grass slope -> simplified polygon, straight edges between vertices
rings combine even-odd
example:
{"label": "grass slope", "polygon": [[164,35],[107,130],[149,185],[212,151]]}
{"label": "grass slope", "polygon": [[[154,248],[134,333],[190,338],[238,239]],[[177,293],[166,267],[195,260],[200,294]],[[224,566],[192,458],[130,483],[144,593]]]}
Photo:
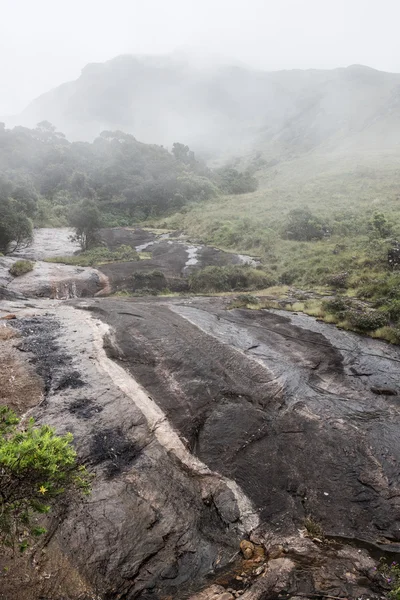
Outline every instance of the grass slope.
{"label": "grass slope", "polygon": [[[238,196],[222,196],[203,204],[191,207],[164,220],[160,226],[182,229],[194,238],[221,248],[232,249],[260,256],[264,267],[276,274],[277,281],[307,290],[322,290],[327,294],[358,298],[368,303],[368,310],[377,310],[389,316],[385,326],[396,330],[395,335],[377,326],[368,331],[397,342],[400,321],[393,304],[400,301],[400,273],[389,269],[386,255],[393,241],[400,239],[400,173],[397,156],[392,153],[384,155],[381,150],[374,153],[331,154],[319,151],[278,164],[272,167],[264,166],[257,171],[261,187],[254,193]],[[321,240],[299,241],[284,239],[283,231],[291,210],[308,207],[315,216],[326,224],[329,234]],[[371,227],[375,213],[382,213],[387,221],[389,231],[382,233]],[[345,327],[361,330],[350,319],[341,320]],[[325,308],[321,315],[338,322]]]}

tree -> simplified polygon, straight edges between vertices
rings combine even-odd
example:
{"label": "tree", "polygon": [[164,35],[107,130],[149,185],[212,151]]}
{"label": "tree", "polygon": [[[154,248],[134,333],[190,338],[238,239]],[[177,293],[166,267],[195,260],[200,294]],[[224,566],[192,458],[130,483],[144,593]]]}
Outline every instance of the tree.
{"label": "tree", "polygon": [[37,129],[40,131],[53,134],[56,130],[56,127],[48,121],[47,120],[43,120],[37,124]]}
{"label": "tree", "polygon": [[29,218],[23,213],[18,210],[18,207],[12,199],[0,199],[0,252],[4,254],[10,254],[30,243],[32,239],[32,224]]}
{"label": "tree", "polygon": [[174,143],[171,151],[175,158],[181,162],[188,165],[192,165],[196,162],[194,152],[190,150],[189,146],[183,144],[178,142]]}
{"label": "tree", "polygon": [[0,406],[0,544],[13,547],[18,543],[21,551],[25,550],[32,539],[46,532],[38,520],[39,516],[49,513],[53,505],[60,503],[60,497],[68,492],[80,492],[87,495],[90,491],[90,478],[85,468],[78,463],[76,453],[72,446],[72,435],[68,433],[62,436],[57,436],[53,428],[46,425],[36,426],[32,418],[25,428],[19,426],[19,421],[14,412],[5,406]]}
{"label": "tree", "polygon": [[37,206],[37,196],[29,182],[15,186],[7,180],[0,178],[0,252],[4,254],[9,254],[29,244],[32,239],[32,224],[30,218],[34,216]]}
{"label": "tree", "polygon": [[90,249],[98,244],[98,232],[101,226],[101,217],[100,212],[95,202],[92,200],[85,199],[80,204],[73,208],[70,214],[70,224],[75,230],[74,239],[79,242],[83,251]]}

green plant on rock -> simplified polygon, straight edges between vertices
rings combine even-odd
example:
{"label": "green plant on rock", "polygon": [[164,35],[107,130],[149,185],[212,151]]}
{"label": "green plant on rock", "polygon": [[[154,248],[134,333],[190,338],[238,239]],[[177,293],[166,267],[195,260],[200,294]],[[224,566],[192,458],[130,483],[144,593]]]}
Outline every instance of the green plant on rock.
{"label": "green plant on rock", "polygon": [[134,272],[131,279],[133,291],[142,295],[155,295],[163,290],[167,288],[167,281],[165,276],[162,272],[157,270],[145,272]]}
{"label": "green plant on rock", "polygon": [[308,536],[312,538],[317,538],[323,541],[324,537],[324,532],[322,527],[320,523],[316,519],[309,515],[304,519],[304,525],[306,529]]}
{"label": "green plant on rock", "polygon": [[56,435],[54,429],[46,425],[36,426],[34,420],[30,419],[26,427],[22,427],[18,418],[12,410],[5,406],[0,406],[0,544],[11,547],[18,545],[20,550],[24,551],[34,539],[47,531],[40,524],[39,517],[48,513],[67,493],[86,494],[90,493],[90,477],[84,466],[79,464],[76,453],[72,445],[73,438],[70,433],[60,436]]}
{"label": "green plant on rock", "polygon": [[33,270],[34,266],[34,263],[28,260],[18,260],[10,267],[9,271],[12,276],[17,277],[21,276]]}
{"label": "green plant on rock", "polygon": [[386,596],[392,600],[400,600],[400,565],[395,561],[390,564],[381,559],[378,571],[381,576],[383,580],[384,586],[390,590]]}

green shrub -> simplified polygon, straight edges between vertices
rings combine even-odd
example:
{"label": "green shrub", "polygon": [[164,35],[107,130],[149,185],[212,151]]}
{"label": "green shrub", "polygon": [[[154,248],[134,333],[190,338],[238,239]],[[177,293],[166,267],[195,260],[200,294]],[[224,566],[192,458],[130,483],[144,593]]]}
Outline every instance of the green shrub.
{"label": "green shrub", "polygon": [[348,273],[346,272],[341,272],[343,273],[338,273],[329,275],[326,280],[326,283],[336,289],[346,288],[348,283]]}
{"label": "green shrub", "polygon": [[375,235],[381,238],[384,238],[392,234],[392,227],[387,218],[383,213],[379,212],[375,212],[373,216],[368,223],[368,229],[371,231],[372,235]]}
{"label": "green shrub", "polygon": [[321,239],[327,234],[327,229],[320,219],[315,216],[307,207],[294,209],[289,212],[285,226],[283,227],[282,234],[284,238],[299,241],[308,241]]}
{"label": "green shrub", "polygon": [[256,269],[249,266],[238,266],[226,266],[222,267],[214,266],[209,266],[195,272],[190,276],[189,283],[190,290],[196,293],[219,292],[233,291],[262,289],[276,284],[276,279],[271,275],[260,269]]}
{"label": "green shrub", "polygon": [[357,330],[361,332],[370,332],[383,327],[388,323],[388,316],[382,312],[379,312],[375,310],[359,311],[352,309],[345,313],[345,318],[348,323]]}
{"label": "green shrub", "polygon": [[33,270],[34,266],[34,263],[28,260],[18,260],[10,267],[9,271],[12,276],[17,277],[21,276]]}
{"label": "green shrub", "polygon": [[129,227],[135,221],[139,221],[143,219],[138,218],[128,218],[127,216],[108,212],[102,212],[102,226],[106,228],[121,227]]}
{"label": "green shrub", "polygon": [[382,578],[385,588],[389,588],[389,592],[387,595],[388,598],[392,600],[400,600],[400,567],[398,563],[394,561],[390,565],[383,559],[381,559],[379,568],[379,572]]}
{"label": "green shrub", "polygon": [[304,525],[307,531],[308,536],[322,540],[324,539],[324,532],[322,527],[320,523],[315,519],[311,516],[309,514],[304,520]]}
{"label": "green shrub", "polygon": [[365,283],[358,289],[358,293],[361,297],[374,299],[383,298],[400,298],[400,273],[391,273],[389,274],[374,277]]}
{"label": "green shrub", "polygon": [[344,312],[348,310],[351,305],[350,301],[348,299],[338,296],[332,299],[323,301],[322,304],[322,308],[327,312],[334,314],[344,314]]}
{"label": "green shrub", "polygon": [[390,298],[387,302],[386,306],[384,306],[383,310],[388,316],[391,321],[395,321],[396,322],[400,320],[400,299],[396,299]]}
{"label": "green shrub", "polygon": [[26,428],[19,427],[19,420],[13,412],[5,406],[0,407],[0,544],[13,547],[17,542],[21,551],[25,550],[31,538],[45,533],[45,529],[38,524],[37,519],[39,515],[48,513],[53,505],[59,501],[60,496],[68,492],[79,491],[86,494],[90,491],[89,477],[84,467],[79,466],[76,453],[72,446],[72,435],[68,433],[62,436],[56,436],[54,429],[45,425],[35,426],[33,418],[29,420]]}
{"label": "green shrub", "polygon": [[284,285],[292,285],[295,281],[299,279],[305,274],[305,270],[297,268],[290,268],[282,271],[279,278],[279,282]]}
{"label": "green shrub", "polygon": [[167,281],[164,274],[161,271],[155,270],[147,272],[137,272],[133,273],[132,278],[132,287],[133,291],[141,294],[142,295],[154,295],[163,290],[167,288]]}

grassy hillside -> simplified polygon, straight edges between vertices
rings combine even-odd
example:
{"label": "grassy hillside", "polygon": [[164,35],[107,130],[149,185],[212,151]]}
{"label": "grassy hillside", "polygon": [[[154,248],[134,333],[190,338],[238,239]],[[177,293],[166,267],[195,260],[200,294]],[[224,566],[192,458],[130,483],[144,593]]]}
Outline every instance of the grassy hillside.
{"label": "grassy hillside", "polygon": [[[272,167],[263,167],[256,172],[262,185],[256,192],[240,196],[218,197],[204,204],[187,208],[162,222],[163,226],[184,229],[194,238],[219,247],[253,254],[261,257],[262,261],[277,277],[281,284],[308,290],[315,290],[327,294],[361,299],[362,303],[357,305],[357,310],[376,310],[386,315],[388,325],[400,333],[400,272],[398,264],[394,269],[388,262],[388,253],[400,236],[400,173],[395,155],[383,157],[371,154],[348,157],[310,153],[307,157],[284,162]],[[290,233],[292,211],[307,208],[323,232],[311,239],[294,239]],[[382,336],[395,341],[397,336],[384,331]]]}

